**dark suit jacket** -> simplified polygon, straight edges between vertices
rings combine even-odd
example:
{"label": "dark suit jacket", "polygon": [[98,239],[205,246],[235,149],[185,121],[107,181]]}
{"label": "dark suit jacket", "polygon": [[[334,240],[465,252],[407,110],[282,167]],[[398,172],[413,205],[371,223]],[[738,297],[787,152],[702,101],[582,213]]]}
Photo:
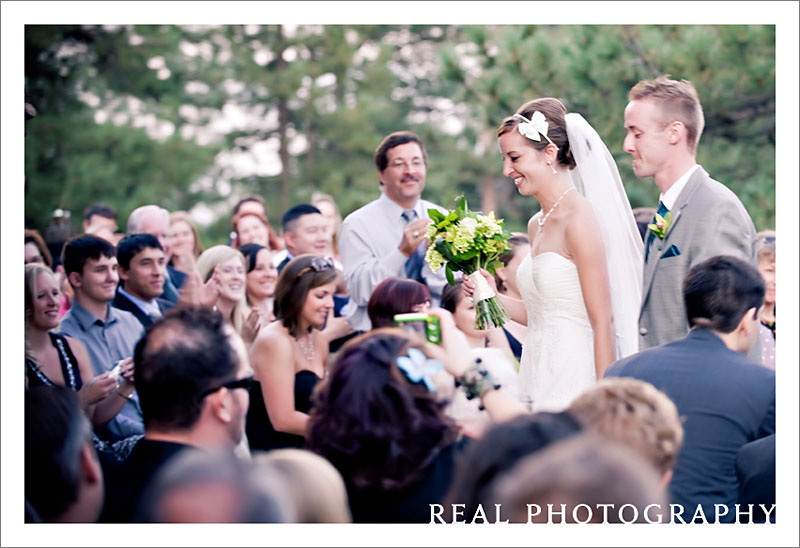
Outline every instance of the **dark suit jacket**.
{"label": "dark suit jacket", "polygon": [[[759,505],[763,504],[768,510],[776,501],[776,447],[775,434],[747,443],[741,448],[737,456],[736,467],[740,483],[739,504],[745,507],[749,504],[754,504],[752,521],[762,523],[767,521],[766,514]],[[775,523],[775,512],[771,512],[770,521]]]}
{"label": "dark suit jacket", "polygon": [[644,266],[643,279],[642,305],[639,321],[641,350],[682,339],[689,331],[682,293],[683,278],[691,267],[713,256],[720,255],[731,255],[756,265],[755,228],[746,210],[737,196],[724,185],[710,178],[702,167],[698,167],[678,197],[670,212],[672,219],[664,239],[654,238],[649,247],[649,254]]}
{"label": "dark suit jacket", "polygon": [[729,350],[720,338],[709,330],[696,328],[681,340],[641,352],[618,361],[607,370],[605,376],[631,377],[647,381],[664,392],[673,400],[684,423],[684,440],[669,488],[672,503],[684,505],[684,521],[690,521],[698,505],[702,505],[705,516],[710,522],[715,519],[714,504],[728,505],[728,514],[719,521],[734,521],[739,486],[736,470],[736,455],[745,443],[775,433],[775,373],[751,362],[742,354]]}
{"label": "dark suit jacket", "polygon": [[149,440],[145,438],[138,442],[126,460],[114,467],[104,469],[105,485],[106,493],[103,511],[100,518],[100,522],[128,523],[134,520],[137,508],[142,494],[152,481],[159,470],[170,460],[183,451],[193,447],[188,445],[170,442]]}
{"label": "dark suit jacket", "polygon": [[[132,313],[142,324],[145,328],[154,323],[152,318],[144,312],[131,300],[117,290],[114,298],[111,304],[113,307]],[[173,304],[168,301],[158,297],[156,300],[162,313],[174,306]]]}

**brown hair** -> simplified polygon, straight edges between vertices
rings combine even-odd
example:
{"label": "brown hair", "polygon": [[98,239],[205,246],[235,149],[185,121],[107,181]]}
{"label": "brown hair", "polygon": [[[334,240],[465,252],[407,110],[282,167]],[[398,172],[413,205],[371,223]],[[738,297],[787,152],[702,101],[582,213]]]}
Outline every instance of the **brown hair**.
{"label": "brown hair", "polygon": [[45,265],[52,268],[52,257],[47,246],[38,231],[31,229],[25,229],[24,233],[25,239],[25,244],[29,243],[34,243],[38,249],[40,254],[41,255]]}
{"label": "brown hair", "polygon": [[683,429],[676,406],[668,396],[648,382],[632,378],[604,378],[576,398],[567,410],[586,427],[631,447],[642,455],[662,473],[674,468],[683,439]]}
{"label": "brown hair", "polygon": [[388,164],[388,151],[397,146],[408,143],[415,143],[420,147],[425,165],[427,166],[428,160],[426,150],[421,140],[415,133],[408,131],[399,131],[391,134],[384,138],[375,151],[374,158],[376,166],[379,172],[383,172],[386,168]]}
{"label": "brown hair", "polygon": [[196,227],[189,214],[185,211],[176,211],[170,213],[170,228],[177,222],[185,222],[190,228],[193,234],[194,240],[193,254],[196,260],[203,251],[203,247],[200,241],[199,234]]}
{"label": "brown hair", "polygon": [[629,101],[649,99],[657,101],[663,114],[663,123],[668,124],[673,121],[680,121],[687,128],[687,139],[692,150],[696,150],[698,144],[704,128],[704,115],[700,100],[694,85],[688,80],[683,79],[679,81],[670,79],[668,75],[663,75],[651,80],[643,80],[639,82],[629,91],[628,96]]}
{"label": "brown hair", "polygon": [[306,302],[309,292],[313,289],[337,280],[339,275],[332,263],[327,267],[318,270],[311,264],[318,260],[324,260],[324,258],[304,253],[288,262],[280,273],[274,293],[274,312],[276,320],[280,320],[292,336],[296,337],[299,333],[297,332],[299,316]]}
{"label": "brown hair", "polygon": [[[508,250],[498,256],[498,260],[505,266],[512,260],[517,252],[518,248],[524,245],[530,245],[530,241],[528,235],[523,233],[514,233],[508,240],[510,247]],[[503,293],[506,291],[507,287],[505,282],[495,273],[494,276],[498,289]]]}
{"label": "brown hair", "polygon": [[[558,98],[546,97],[527,102],[518,109],[516,113],[521,115],[530,120],[535,112],[539,111],[544,115],[548,125],[547,136],[558,149],[557,160],[560,164],[570,169],[574,168],[576,164],[568,140],[565,121],[566,107]],[[506,117],[497,130],[497,138],[517,127],[521,120],[513,116]],[[543,150],[551,143],[543,138],[539,141],[524,139],[536,150]]]}

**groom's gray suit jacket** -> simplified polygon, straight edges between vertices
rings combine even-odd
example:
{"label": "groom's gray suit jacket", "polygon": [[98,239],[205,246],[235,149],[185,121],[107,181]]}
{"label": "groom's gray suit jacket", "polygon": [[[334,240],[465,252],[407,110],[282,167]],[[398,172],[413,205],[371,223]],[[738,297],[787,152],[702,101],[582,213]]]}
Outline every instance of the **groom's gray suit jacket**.
{"label": "groom's gray suit jacket", "polygon": [[643,298],[639,321],[641,350],[684,338],[689,330],[683,297],[682,284],[689,268],[715,255],[731,255],[756,264],[756,245],[754,224],[738,197],[724,185],[712,179],[702,167],[698,167],[690,178],[670,211],[672,219],[663,240],[653,237],[643,271]]}

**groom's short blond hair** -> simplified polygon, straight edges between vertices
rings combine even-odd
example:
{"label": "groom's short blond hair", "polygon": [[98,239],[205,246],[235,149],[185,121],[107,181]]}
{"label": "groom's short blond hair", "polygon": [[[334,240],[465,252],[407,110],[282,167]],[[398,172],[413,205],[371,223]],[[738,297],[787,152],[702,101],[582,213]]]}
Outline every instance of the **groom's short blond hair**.
{"label": "groom's short blond hair", "polygon": [[697,92],[693,84],[688,80],[683,79],[679,81],[670,79],[668,75],[663,75],[651,80],[643,80],[639,82],[629,91],[628,96],[629,101],[649,99],[658,102],[664,117],[663,122],[667,124],[673,121],[680,121],[687,129],[687,139],[692,149],[696,150],[704,128],[704,116],[702,106]]}

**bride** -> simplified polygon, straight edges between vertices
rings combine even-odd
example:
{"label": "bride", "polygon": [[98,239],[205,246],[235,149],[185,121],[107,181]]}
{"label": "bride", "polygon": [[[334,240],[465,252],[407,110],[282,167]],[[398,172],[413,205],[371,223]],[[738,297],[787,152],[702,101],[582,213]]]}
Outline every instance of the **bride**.
{"label": "bride", "polygon": [[[520,194],[535,197],[542,209],[527,223],[532,252],[520,264],[516,276],[523,300],[499,296],[513,320],[527,325],[519,373],[521,389],[529,401],[533,411],[565,409],[575,397],[601,377],[611,362],[638,351],[637,326],[641,292],[642,244],[614,159],[592,127],[577,113],[567,114],[564,105],[556,98],[541,98],[524,104],[514,115],[505,119],[497,131],[503,162],[503,175],[512,178]],[[467,282],[464,288],[470,297],[474,287]],[[491,285],[494,279],[484,272],[484,276]]]}

